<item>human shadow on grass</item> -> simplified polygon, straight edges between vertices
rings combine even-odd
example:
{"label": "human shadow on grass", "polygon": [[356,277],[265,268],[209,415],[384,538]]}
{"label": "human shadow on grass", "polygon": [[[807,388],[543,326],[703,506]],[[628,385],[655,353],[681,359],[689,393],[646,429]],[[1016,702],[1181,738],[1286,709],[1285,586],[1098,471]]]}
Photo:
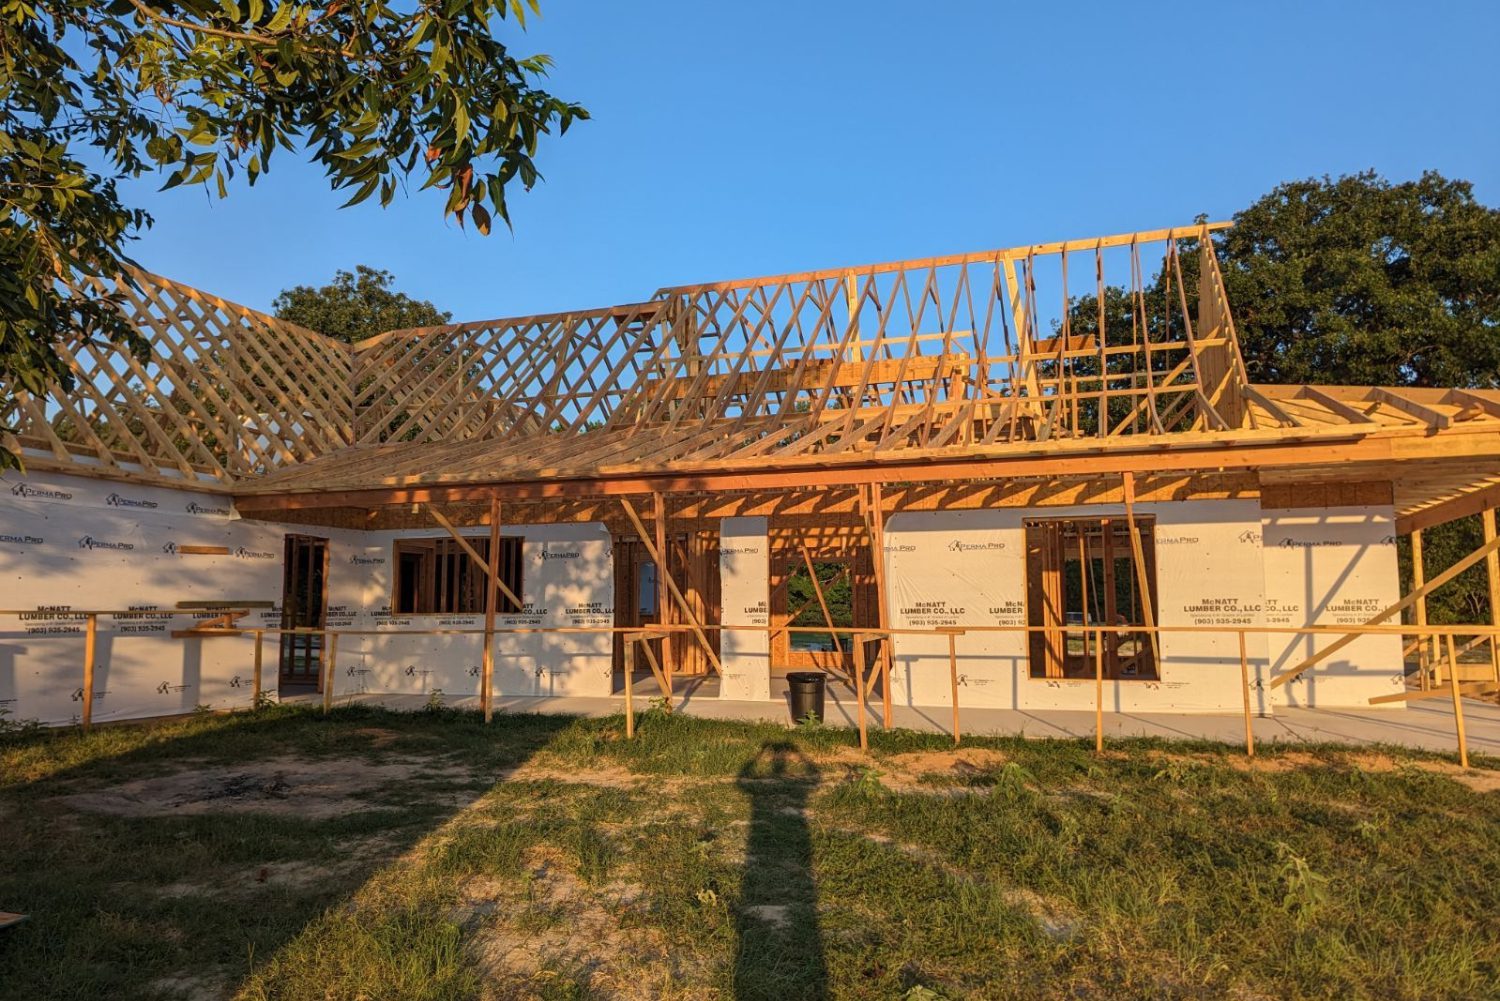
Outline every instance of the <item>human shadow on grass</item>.
{"label": "human shadow on grass", "polygon": [[[353,706],[328,715],[286,708],[218,718],[199,729],[109,749],[27,781],[0,783],[0,815],[10,812],[6,864],[0,867],[0,902],[33,918],[0,940],[0,998],[145,996],[203,976],[201,994],[222,977],[226,993],[245,976],[247,963],[260,969],[332,909],[346,908],[367,881],[471,805],[495,779],[523,764],[574,722],[569,716],[506,715],[487,728],[475,713],[398,713]],[[416,761],[412,781],[390,780],[375,788],[361,785],[331,808],[315,809],[321,781]],[[133,804],[143,783],[187,778],[183,793]],[[12,740],[9,746],[81,739],[74,733],[50,731]],[[474,765],[468,776],[445,770],[455,759]],[[106,809],[85,807],[80,798],[106,800]]]}
{"label": "human shadow on grass", "polygon": [[816,788],[819,772],[815,764],[790,741],[767,741],[739,773],[738,784],[750,799],[750,825],[737,920],[737,948],[734,973],[734,996],[741,1001],[768,999],[822,999],[827,997],[827,969],[817,911],[817,891],[812,869],[812,846],[807,814],[808,800]]}

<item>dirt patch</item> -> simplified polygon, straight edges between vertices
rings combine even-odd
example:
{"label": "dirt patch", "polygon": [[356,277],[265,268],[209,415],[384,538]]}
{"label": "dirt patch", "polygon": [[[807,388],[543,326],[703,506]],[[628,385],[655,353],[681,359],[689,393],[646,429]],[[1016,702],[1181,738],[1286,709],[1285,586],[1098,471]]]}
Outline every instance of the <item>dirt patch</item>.
{"label": "dirt patch", "polygon": [[686,971],[681,962],[687,950],[671,949],[651,930],[622,920],[643,896],[638,885],[618,879],[601,886],[588,886],[568,869],[556,850],[544,847],[528,858],[528,878],[519,881],[473,880],[466,884],[455,918],[482,924],[469,945],[485,980],[485,997],[497,999],[533,995],[545,982],[566,982],[590,996],[626,999],[657,998],[670,991]]}
{"label": "dirt patch", "polygon": [[505,775],[505,781],[555,782],[569,784],[579,784],[605,788],[634,789],[649,781],[657,781],[617,765],[596,764],[591,766],[568,768],[533,762],[529,762]]}
{"label": "dirt patch", "polygon": [[1477,792],[1500,792],[1500,769],[1463,769],[1455,763],[1438,760],[1400,759],[1379,751],[1334,752],[1321,756],[1307,751],[1279,750],[1272,754],[1250,757],[1243,755],[1209,758],[1161,752],[1151,754],[1152,760],[1189,766],[1225,765],[1239,772],[1266,774],[1283,774],[1305,769],[1352,767],[1363,772],[1385,774],[1410,770],[1440,775],[1463,784]]}
{"label": "dirt patch", "polygon": [[1446,777],[1465,785],[1477,792],[1500,792],[1500,770],[1488,769],[1464,769],[1455,763],[1433,760],[1400,760],[1379,752],[1361,752],[1342,756],[1343,761],[1363,771],[1372,772],[1389,772],[1413,769]]}
{"label": "dirt patch", "polygon": [[912,752],[894,755],[883,760],[886,764],[914,774],[952,772],[960,774],[973,774],[1001,767],[1009,761],[1008,757],[1000,751],[983,748],[962,748],[951,751],[933,752]]}
{"label": "dirt patch", "polygon": [[356,729],[352,732],[354,736],[364,737],[369,741],[371,746],[378,749],[387,747],[403,738],[402,732],[386,728],[370,727]]}
{"label": "dirt patch", "polygon": [[933,785],[932,779],[949,779],[961,787],[966,781],[1003,767],[1010,760],[1002,752],[983,748],[966,748],[940,752],[908,752],[881,759],[876,762],[879,781],[892,791],[946,794],[965,791]]}
{"label": "dirt patch", "polygon": [[228,813],[263,813],[322,820],[379,806],[365,800],[366,795],[395,786],[419,790],[423,782],[472,777],[469,770],[424,759],[402,759],[375,764],[359,759],[304,760],[289,758],[274,758],[231,766],[205,767],[119,783],[105,790],[75,793],[57,798],[59,802],[75,810],[134,817]]}

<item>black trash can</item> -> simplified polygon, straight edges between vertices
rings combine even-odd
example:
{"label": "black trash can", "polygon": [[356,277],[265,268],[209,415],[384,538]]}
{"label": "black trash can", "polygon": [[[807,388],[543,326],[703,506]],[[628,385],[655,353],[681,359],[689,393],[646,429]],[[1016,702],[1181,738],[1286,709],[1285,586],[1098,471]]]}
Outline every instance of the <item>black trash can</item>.
{"label": "black trash can", "polygon": [[800,722],[810,715],[819,722],[823,722],[824,716],[826,685],[826,675],[821,672],[793,672],[786,675],[789,687],[791,715],[794,722]]}

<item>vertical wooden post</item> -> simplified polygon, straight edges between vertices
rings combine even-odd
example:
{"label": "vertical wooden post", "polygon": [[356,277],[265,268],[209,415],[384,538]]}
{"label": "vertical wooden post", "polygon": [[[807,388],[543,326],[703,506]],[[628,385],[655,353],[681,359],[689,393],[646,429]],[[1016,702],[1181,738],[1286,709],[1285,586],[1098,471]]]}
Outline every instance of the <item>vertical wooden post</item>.
{"label": "vertical wooden post", "polygon": [[[1425,593],[1417,601],[1413,611],[1414,621],[1418,629],[1418,639],[1417,648],[1419,664],[1419,677],[1421,690],[1426,690],[1437,682],[1435,667],[1431,663],[1427,646],[1428,638],[1423,629],[1427,624],[1427,606]],[[1422,536],[1420,529],[1415,529],[1410,534],[1411,546],[1412,576],[1413,591],[1420,591],[1425,585],[1425,573]]]}
{"label": "vertical wooden post", "polygon": [[[663,626],[669,625],[671,602],[668,588],[670,551],[667,546],[667,516],[663,493],[653,492],[655,547],[659,563],[656,574],[658,623]],[[668,706],[672,704],[675,667],[674,635],[669,629],[663,632],[661,660],[667,690],[666,695]]]}
{"label": "vertical wooden post", "polygon": [[488,574],[486,594],[482,661],[481,702],[484,723],[489,724],[492,719],[492,691],[494,660],[494,634],[498,605],[498,590],[499,570],[501,506],[498,499],[492,498],[490,504],[487,570]]}
{"label": "vertical wooden post", "polygon": [[864,684],[866,664],[864,635],[856,632],[853,638],[854,644],[856,680],[855,687],[860,748],[867,751],[868,744]]}
{"label": "vertical wooden post", "polygon": [[97,615],[92,613],[87,616],[85,638],[85,645],[81,699],[82,704],[80,720],[82,728],[86,731],[91,729],[95,679],[95,667],[97,644]]}
{"label": "vertical wooden post", "polygon": [[635,725],[633,706],[633,676],[635,664],[635,649],[636,637],[632,634],[625,634],[623,645],[624,690],[626,725],[626,739],[634,739]]}
{"label": "vertical wooden post", "polygon": [[1135,570],[1143,617],[1151,645],[1155,669],[1159,677],[1163,671],[1159,635],[1155,627],[1155,612],[1151,596],[1150,577],[1146,566],[1143,547],[1134,512],[1136,492],[1134,474],[1128,471],[1123,474],[1123,496]]}
{"label": "vertical wooden post", "polygon": [[[1095,636],[1096,700],[1096,753],[1102,753],[1104,746],[1104,741],[1102,720],[1104,643],[1103,626],[1096,627]],[[1085,626],[1085,636],[1089,635]]]}
{"label": "vertical wooden post", "polygon": [[1254,757],[1254,743],[1253,738],[1248,663],[1245,630],[1239,629],[1238,638],[1245,726],[1245,736],[1247,756]]}
{"label": "vertical wooden post", "polygon": [[332,704],[334,678],[336,671],[336,659],[339,633],[324,630],[323,635],[324,640],[323,689],[323,711],[325,715],[331,710]]}
{"label": "vertical wooden post", "polygon": [[1447,650],[1449,683],[1451,689],[1460,767],[1467,769],[1469,765],[1466,743],[1465,725],[1463,716],[1461,686],[1457,669],[1457,660],[1454,649],[1454,636],[1450,633],[1445,637]]}
{"label": "vertical wooden post", "polygon": [[[1489,620],[1492,627],[1500,626],[1500,552],[1491,552],[1486,556],[1487,577],[1490,611]],[[1490,635],[1490,645],[1492,668],[1492,677],[1495,682],[1500,683],[1500,641],[1493,630]],[[1496,538],[1496,516],[1494,508],[1487,508],[1483,513],[1483,526],[1484,542],[1488,544]]]}
{"label": "vertical wooden post", "polygon": [[948,634],[948,646],[950,673],[950,678],[953,706],[953,737],[955,745],[959,745],[961,736],[960,729],[959,691],[956,652],[956,633],[951,631]]}
{"label": "vertical wooden post", "polygon": [[[881,485],[877,483],[870,485],[871,520],[873,528],[872,539],[874,548],[873,557],[877,591],[877,604],[881,630],[889,629],[891,625],[887,584],[884,563],[884,534],[883,495]],[[883,726],[889,728],[892,724],[892,697],[890,679],[893,639],[890,634],[882,634],[881,639],[881,661]]]}
{"label": "vertical wooden post", "polygon": [[252,706],[258,708],[261,702],[263,687],[263,652],[264,631],[257,629],[254,633],[253,682],[253,697]]}

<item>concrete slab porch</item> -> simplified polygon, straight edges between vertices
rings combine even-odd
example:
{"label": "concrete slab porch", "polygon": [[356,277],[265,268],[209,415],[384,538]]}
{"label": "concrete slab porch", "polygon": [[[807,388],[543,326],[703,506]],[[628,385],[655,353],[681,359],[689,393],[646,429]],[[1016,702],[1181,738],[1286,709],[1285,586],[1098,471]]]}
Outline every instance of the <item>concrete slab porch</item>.
{"label": "concrete slab porch", "polygon": [[[1274,717],[1252,717],[1252,727],[1257,744],[1334,742],[1360,746],[1386,744],[1440,752],[1455,752],[1457,744],[1451,703],[1445,698],[1414,702],[1404,710],[1316,709],[1278,708]],[[1207,740],[1243,746],[1245,722],[1240,714],[1106,712],[1103,721],[1106,738],[1137,737]],[[1035,738],[1092,738],[1096,719],[1092,712],[966,708],[959,711],[963,735],[1017,735]],[[717,698],[717,679],[686,678],[674,685],[676,710],[704,718],[761,721],[792,725],[784,679],[776,677],[771,702],[728,701]],[[515,697],[495,696],[495,712],[572,714],[599,717],[623,712],[623,698]],[[1500,756],[1500,705],[1465,698],[1463,705],[1469,753]],[[917,731],[951,733],[951,708],[895,706],[892,725]],[[829,684],[825,719],[830,726],[857,726],[857,706],[852,688],[840,682]],[[366,695],[340,697],[339,704],[362,703],[415,711],[426,705],[425,695]],[[634,694],[637,711],[643,711],[660,692],[648,676],[637,680]],[[478,696],[444,699],[453,708],[479,709]],[[877,695],[867,704],[871,729],[879,728],[881,706]],[[319,696],[298,694],[282,700],[299,703],[316,702]]]}

